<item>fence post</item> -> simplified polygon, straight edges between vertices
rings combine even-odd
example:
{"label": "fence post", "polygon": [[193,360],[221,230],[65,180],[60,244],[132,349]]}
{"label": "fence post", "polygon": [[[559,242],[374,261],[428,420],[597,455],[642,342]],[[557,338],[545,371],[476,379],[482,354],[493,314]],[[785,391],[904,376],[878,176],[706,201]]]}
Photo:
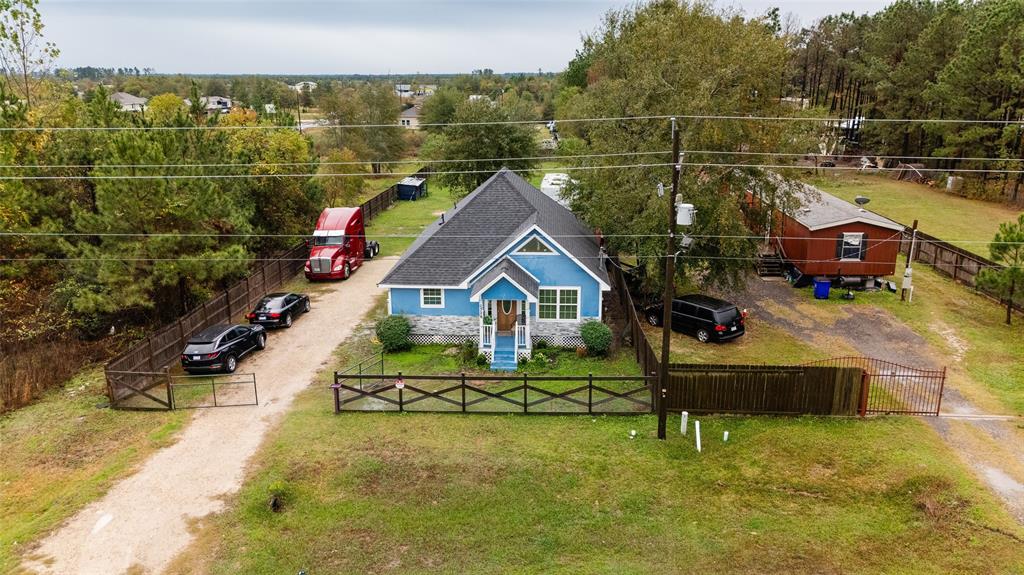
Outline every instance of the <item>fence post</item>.
{"label": "fence post", "polygon": [[524,383],[523,394],[523,414],[528,413],[528,374],[524,373],[523,378]]}
{"label": "fence post", "polygon": [[943,366],[938,399],[936,405],[935,415],[938,416],[940,415],[942,399],[944,389],[944,385],[946,378],[946,366]]}
{"label": "fence post", "polygon": [[337,370],[334,373],[334,385],[332,386],[334,403],[334,412],[336,415],[340,413],[340,389],[338,381],[339,378]]}
{"label": "fence post", "polygon": [[867,406],[869,394],[870,378],[867,371],[862,369],[860,397],[858,409],[858,414],[861,418],[866,416]]}
{"label": "fence post", "polygon": [[[404,412],[403,395],[403,388],[399,386],[398,392],[399,390],[399,412]],[[402,373],[400,370],[397,374],[400,381],[402,378]]]}
{"label": "fence post", "polygon": [[258,398],[258,394],[256,378],[256,374],[254,372],[252,375],[253,384],[254,396],[255,405],[258,406],[259,405]]}
{"label": "fence post", "polygon": [[465,372],[461,372],[461,403],[462,401],[461,409],[464,414],[466,411],[466,379]]}
{"label": "fence post", "polygon": [[172,378],[169,372],[169,368],[165,368],[165,374],[167,385],[168,403],[170,410],[175,410],[175,402],[173,393],[172,388]]}
{"label": "fence post", "polygon": [[216,380],[215,376],[211,376],[210,379],[213,396],[214,404],[215,408],[218,404],[217,402],[216,391]]}
{"label": "fence post", "polygon": [[591,371],[588,375],[588,414],[592,414],[593,398],[593,374]]}

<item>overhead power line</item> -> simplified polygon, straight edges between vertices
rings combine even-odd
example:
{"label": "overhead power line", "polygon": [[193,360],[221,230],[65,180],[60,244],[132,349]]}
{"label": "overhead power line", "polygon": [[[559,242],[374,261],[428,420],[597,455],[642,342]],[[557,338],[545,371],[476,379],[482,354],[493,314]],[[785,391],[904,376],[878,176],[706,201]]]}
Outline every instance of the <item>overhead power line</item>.
{"label": "overhead power line", "polygon": [[[218,174],[137,174],[119,175],[111,174],[89,175],[78,174],[62,175],[0,176],[0,181],[21,180],[113,180],[208,179],[273,178],[320,178],[343,177],[367,177],[366,173],[349,173],[317,172],[312,173]],[[785,164],[730,163],[710,162],[666,162],[579,166],[562,166],[545,168],[545,170],[572,172],[577,171],[665,167],[675,165],[697,167],[742,168],[850,171],[863,171],[864,168],[857,166],[809,166]],[[425,176],[452,174],[493,174],[493,168],[484,170],[442,170],[390,173],[393,177],[418,175]],[[1024,169],[1009,169],[951,168],[935,170],[944,173],[969,173],[1014,174],[1024,173]],[[886,172],[901,171],[911,168],[897,167],[888,168],[878,167],[870,170]]]}
{"label": "overhead power line", "polygon": [[[889,123],[983,125],[1024,125],[1024,119],[1000,120],[937,118],[860,118],[773,116],[730,114],[661,114],[657,115],[646,115],[557,119],[555,124],[624,121],[667,120],[674,118],[681,120],[699,120],[732,121],[828,123],[839,124],[852,122],[865,123]],[[205,126],[78,126],[32,127],[28,126],[0,127],[0,132],[38,131],[94,131],[109,132],[142,130],[149,131],[230,130],[298,130],[300,125],[285,126],[275,125],[209,125]],[[419,123],[419,127],[479,126],[494,125],[545,125],[552,120],[501,120],[497,121]],[[397,123],[356,123],[352,124],[331,124],[310,126],[306,129],[377,129],[388,128],[403,129]]]}
{"label": "overhead power line", "polygon": [[[656,155],[669,155],[671,150],[651,151],[560,155],[497,158],[439,159],[366,160],[331,162],[270,162],[266,163],[254,162],[156,164],[13,164],[0,165],[0,169],[55,169],[162,168],[197,168],[220,167],[289,167],[308,166],[314,163],[318,166],[340,166],[377,164],[381,165],[428,164],[438,164],[468,162],[488,162],[511,161],[579,159],[613,157]],[[358,174],[368,176],[375,174]]]}
{"label": "overhead power line", "polygon": [[[258,234],[236,233],[176,233],[172,232],[154,233],[128,232],[77,232],[55,231],[8,231],[0,231],[0,237],[103,237],[176,238],[205,238],[209,237],[226,238],[292,238],[296,239],[311,238],[312,234]],[[567,238],[663,238],[669,234],[602,234],[555,234],[548,236],[554,239]],[[700,239],[744,239],[760,241],[765,239],[765,235],[686,234],[689,238]],[[977,244],[1024,245],[1024,242],[959,239],[948,240],[942,239],[944,243]],[[498,234],[469,235],[459,234],[442,236],[448,239],[479,239],[506,238],[508,235]],[[780,236],[770,235],[771,239],[786,240],[819,241],[835,243],[837,238],[826,238],[795,236]],[[367,234],[373,238],[407,239],[418,237],[423,234],[393,234]],[[897,243],[910,241],[897,234],[888,238],[868,239],[871,244],[893,242]],[[919,242],[928,241],[918,238]]]}

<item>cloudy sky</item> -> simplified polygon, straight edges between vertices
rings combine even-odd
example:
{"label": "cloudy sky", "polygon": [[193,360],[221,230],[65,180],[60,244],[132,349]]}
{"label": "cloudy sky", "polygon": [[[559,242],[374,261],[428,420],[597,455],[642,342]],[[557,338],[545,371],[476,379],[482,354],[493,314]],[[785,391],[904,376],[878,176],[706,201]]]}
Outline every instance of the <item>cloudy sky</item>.
{"label": "cloudy sky", "polygon": [[[368,73],[465,72],[479,68],[491,68],[499,72],[544,70],[560,71],[578,48],[581,34],[595,30],[604,11],[628,4],[622,1],[592,0],[282,0],[257,2],[237,0],[42,0],[40,6],[48,38],[62,50],[60,66],[149,67],[161,72],[314,74],[321,73]],[[850,3],[828,0],[718,0],[719,5],[736,7],[755,16],[773,5],[807,23],[826,14],[851,9]],[[888,3],[883,0],[858,0],[856,11],[875,11]]]}

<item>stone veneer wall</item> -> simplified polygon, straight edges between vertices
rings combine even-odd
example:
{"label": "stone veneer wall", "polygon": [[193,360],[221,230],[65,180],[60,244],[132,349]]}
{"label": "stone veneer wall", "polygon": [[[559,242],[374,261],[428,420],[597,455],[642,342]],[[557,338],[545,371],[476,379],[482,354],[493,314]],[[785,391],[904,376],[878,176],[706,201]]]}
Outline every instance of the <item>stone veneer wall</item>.
{"label": "stone veneer wall", "polygon": [[459,344],[467,340],[478,342],[479,338],[479,318],[475,316],[442,316],[406,315],[412,327],[410,338],[415,344]]}
{"label": "stone veneer wall", "polygon": [[534,343],[539,340],[544,340],[551,345],[561,347],[578,347],[583,346],[583,341],[580,335],[580,327],[584,322],[598,319],[584,317],[578,322],[531,321],[530,327],[531,337]]}
{"label": "stone veneer wall", "polygon": [[[407,315],[412,327],[410,339],[416,344],[458,344],[468,340],[479,343],[479,318],[475,316],[437,316]],[[580,327],[584,322],[598,318],[583,318],[578,322],[544,322],[531,318],[530,328],[532,342],[544,340],[551,345],[559,347],[583,347],[583,341],[580,335]]]}

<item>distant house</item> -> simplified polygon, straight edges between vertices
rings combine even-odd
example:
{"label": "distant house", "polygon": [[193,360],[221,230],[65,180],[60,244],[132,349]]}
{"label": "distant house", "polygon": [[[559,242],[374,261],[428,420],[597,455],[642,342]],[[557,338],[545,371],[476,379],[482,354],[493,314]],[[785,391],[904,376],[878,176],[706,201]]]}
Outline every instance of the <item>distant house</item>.
{"label": "distant house", "polygon": [[395,95],[401,98],[407,98],[413,96],[412,84],[395,84],[394,89]]}
{"label": "distant house", "polygon": [[[200,98],[200,102],[207,113],[229,113],[233,107],[232,100],[229,98],[218,96],[204,96]],[[191,107],[191,101],[187,98],[183,100],[186,107]]]}
{"label": "distant house", "polygon": [[904,227],[891,220],[838,198],[807,184],[791,182],[787,185],[796,186],[795,195],[801,206],[792,210],[774,212],[770,235],[774,246],[779,250],[778,256],[803,275],[836,277],[843,276],[878,277],[895,274],[899,242]]}
{"label": "distant house", "polygon": [[558,346],[581,346],[580,327],[585,320],[602,320],[603,294],[611,288],[601,249],[594,234],[570,212],[511,171],[503,168],[433,223],[413,243],[379,285],[388,290],[388,314],[406,316],[412,325],[412,339],[418,343],[444,343],[477,342],[479,351],[490,359],[492,369],[514,370],[518,359],[530,356],[535,342],[542,340]]}
{"label": "distant house", "polygon": [[130,112],[144,112],[148,100],[125,92],[115,92],[109,95],[109,99],[120,106],[121,111]]}
{"label": "distant house", "polygon": [[276,114],[276,105],[273,103],[267,103],[265,104],[264,105],[264,110],[266,114]]}
{"label": "distant house", "polygon": [[291,89],[296,92],[302,92],[306,91],[311,92],[316,89],[318,85],[316,82],[308,81],[303,81],[290,86]]}
{"label": "distant house", "polygon": [[486,101],[490,102],[492,100],[488,96],[479,94],[473,94],[468,96],[468,100],[471,102],[482,101]]}
{"label": "distant house", "polygon": [[402,111],[400,115],[399,124],[408,129],[417,129],[419,122],[419,114],[420,110],[419,106],[412,106]]}
{"label": "distant house", "polygon": [[435,93],[437,89],[437,85],[433,84],[425,84],[417,86],[416,95],[419,96],[431,96]]}

